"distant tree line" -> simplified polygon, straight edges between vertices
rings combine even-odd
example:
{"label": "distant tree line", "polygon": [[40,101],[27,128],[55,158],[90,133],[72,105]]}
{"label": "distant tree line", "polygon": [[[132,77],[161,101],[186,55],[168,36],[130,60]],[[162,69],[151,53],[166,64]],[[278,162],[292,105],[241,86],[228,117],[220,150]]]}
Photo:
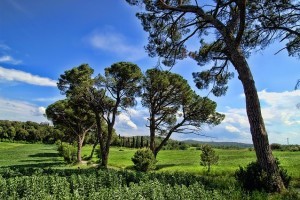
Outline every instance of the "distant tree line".
{"label": "distant tree line", "polygon": [[300,151],[300,145],[284,145],[276,143],[272,143],[270,146],[272,150],[287,151]]}
{"label": "distant tree line", "polygon": [[[119,134],[119,137],[115,142],[110,145],[115,146],[130,148],[137,148],[135,149],[142,148],[149,148],[150,146],[150,137],[148,136],[135,136],[131,137],[121,136]],[[167,143],[165,143],[162,149],[163,150],[185,150],[192,146],[182,141],[178,141],[170,139],[169,139]],[[160,137],[156,137],[155,140],[156,143],[160,143],[164,138]]]}
{"label": "distant tree line", "polygon": [[0,140],[3,141],[24,141],[32,143],[39,142],[52,144],[53,143],[59,138],[63,138],[63,132],[59,129],[49,125],[48,123],[38,123],[29,121],[25,122],[16,121],[0,120]]}

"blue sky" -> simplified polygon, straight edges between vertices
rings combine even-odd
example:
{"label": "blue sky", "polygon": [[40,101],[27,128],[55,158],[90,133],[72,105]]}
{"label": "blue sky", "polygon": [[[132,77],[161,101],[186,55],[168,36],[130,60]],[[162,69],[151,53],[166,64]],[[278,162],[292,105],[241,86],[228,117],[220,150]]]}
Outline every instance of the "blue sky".
{"label": "blue sky", "polygon": [[[156,65],[157,59],[148,57],[143,48],[147,43],[147,36],[134,13],[140,8],[131,7],[123,0],[116,1],[104,0],[100,1],[96,0],[83,1],[79,0],[61,0],[57,1],[47,0],[40,1],[32,0],[0,0],[0,119],[43,122],[47,119],[42,116],[46,107],[57,100],[64,98],[56,87],[57,78],[65,71],[86,62],[95,70],[95,74],[102,73],[104,68],[116,62],[123,61],[129,61],[138,64],[144,71]],[[289,137],[289,143],[300,144],[300,110],[296,108],[296,104],[300,102],[300,90],[295,91],[294,87],[300,76],[300,59],[289,57],[285,51],[274,55],[282,46],[282,44],[274,44],[263,51],[254,53],[248,60],[255,79],[261,102],[263,114],[271,143],[279,143],[286,144]],[[178,139],[189,139],[221,141],[233,141],[251,143],[251,137],[247,120],[242,86],[238,79],[230,80],[228,94],[222,97],[209,96],[218,103],[218,111],[225,114],[226,118],[221,125],[211,128],[203,127],[203,134],[214,138],[202,137],[193,134],[187,135],[177,134],[172,137]],[[147,110],[138,105],[119,116],[116,126],[117,131],[122,135],[148,135],[146,125]],[[171,70],[184,76],[200,95],[205,95],[209,92],[195,89],[191,74],[201,70],[194,61],[188,59],[180,62]]]}

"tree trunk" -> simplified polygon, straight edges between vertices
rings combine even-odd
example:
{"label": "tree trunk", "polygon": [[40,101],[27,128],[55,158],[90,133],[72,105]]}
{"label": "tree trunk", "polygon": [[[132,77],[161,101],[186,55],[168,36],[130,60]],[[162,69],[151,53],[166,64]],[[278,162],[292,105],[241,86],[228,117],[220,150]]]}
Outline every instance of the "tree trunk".
{"label": "tree trunk", "polygon": [[150,121],[150,149],[153,153],[156,158],[155,151],[155,116],[151,114]]}
{"label": "tree trunk", "polygon": [[91,160],[92,159],[95,149],[99,142],[98,140],[98,136],[94,144],[93,145],[92,150],[90,156]]}
{"label": "tree trunk", "polygon": [[267,174],[269,179],[268,182],[270,191],[275,191],[280,192],[286,189],[279,173],[279,169],[276,163],[269,144],[268,137],[263,118],[261,113],[261,109],[256,87],[255,88],[255,83],[248,64],[240,50],[234,49],[236,50],[231,49],[231,56],[232,62],[237,70],[244,89],[245,96],[246,100],[246,109],[251,131],[252,139],[256,154],[257,160],[262,168]]}
{"label": "tree trunk", "polygon": [[80,163],[82,162],[81,154],[82,146],[84,138],[81,138],[79,134],[78,136],[77,145],[77,162]]}
{"label": "tree trunk", "polygon": [[105,149],[104,151],[101,151],[101,167],[107,168],[108,162],[108,153]]}
{"label": "tree trunk", "polygon": [[101,166],[105,168],[107,168],[108,161],[109,155],[110,145],[112,136],[113,128],[113,124],[108,124],[108,135],[106,139],[105,145],[102,151],[101,152],[102,157]]}
{"label": "tree trunk", "polygon": [[95,113],[96,115],[97,132],[97,135],[100,146],[101,162],[101,167],[107,168],[107,158],[106,154],[105,137],[103,135],[101,120],[101,116],[97,113]]}

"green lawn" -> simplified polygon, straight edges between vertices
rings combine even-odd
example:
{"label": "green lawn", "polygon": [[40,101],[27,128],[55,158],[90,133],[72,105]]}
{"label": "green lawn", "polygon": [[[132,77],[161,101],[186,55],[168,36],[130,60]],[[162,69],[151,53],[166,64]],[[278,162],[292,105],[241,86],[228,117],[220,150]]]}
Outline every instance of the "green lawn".
{"label": "green lawn", "polygon": [[[0,141],[0,167],[13,166],[36,167],[54,167],[73,168],[78,166],[65,165],[62,158],[58,157],[55,145],[33,144],[7,143]],[[157,167],[157,171],[160,172],[167,171],[172,172],[176,171],[181,172],[187,172],[197,174],[201,174],[205,173],[206,169],[199,165],[201,151],[192,148],[188,150],[166,150],[159,152],[157,159],[158,160]],[[219,156],[219,164],[212,167],[212,174],[219,175],[231,175],[241,166],[245,166],[252,161],[255,161],[255,152],[247,149],[235,150],[216,149],[216,152]],[[131,160],[136,150],[134,149],[112,147],[110,151],[109,166],[115,168],[128,169],[132,169],[133,164]],[[286,169],[293,178],[300,181],[300,152],[288,152],[274,151],[274,155],[278,158],[282,166]],[[85,146],[83,149],[82,155],[86,157],[90,155],[91,150],[91,146]],[[93,161],[96,161],[96,156],[94,155]]]}
{"label": "green lawn", "polygon": [[38,144],[28,144],[14,143],[10,143],[0,142],[0,167],[8,167],[6,166],[15,167],[21,166],[24,167],[57,167],[63,165],[64,163],[62,158],[58,156],[58,154],[56,150],[56,146],[52,145]]}

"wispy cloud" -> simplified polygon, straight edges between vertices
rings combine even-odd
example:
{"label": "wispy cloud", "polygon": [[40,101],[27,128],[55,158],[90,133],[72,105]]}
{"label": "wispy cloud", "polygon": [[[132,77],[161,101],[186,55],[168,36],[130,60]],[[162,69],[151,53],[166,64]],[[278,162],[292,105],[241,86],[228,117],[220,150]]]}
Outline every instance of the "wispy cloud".
{"label": "wispy cloud", "polygon": [[0,97],[0,119],[3,120],[25,121],[31,121],[40,122],[47,121],[47,119],[43,116],[45,113],[45,108],[43,107],[39,107],[33,104],[23,101],[19,101],[11,99],[7,99]]}
{"label": "wispy cloud", "polygon": [[2,56],[0,56],[0,63],[9,63],[15,65],[22,63],[22,61],[20,60],[14,59],[12,56],[6,55]]}
{"label": "wispy cloud", "polygon": [[63,99],[63,97],[61,96],[55,96],[57,97],[43,98],[39,98],[33,99],[33,101],[40,102],[53,102]]}
{"label": "wispy cloud", "polygon": [[146,57],[146,54],[142,43],[137,46],[131,44],[125,36],[110,29],[102,31],[96,31],[94,32],[86,38],[87,43],[94,48],[97,49],[108,52],[113,53],[118,56],[136,61]]}
{"label": "wispy cloud", "polygon": [[0,44],[0,48],[1,50],[5,50],[6,51],[11,50],[11,49],[8,45],[1,43]]}
{"label": "wispy cloud", "polygon": [[31,14],[24,6],[19,3],[20,1],[18,2],[14,0],[7,0],[8,3],[16,10],[23,13],[24,14],[28,16],[31,16]]}
{"label": "wispy cloud", "polygon": [[30,74],[30,73],[18,70],[4,68],[0,66],[0,80],[13,81],[23,82],[29,84],[43,86],[47,86],[56,87],[56,81],[48,78],[42,77],[35,75]]}

